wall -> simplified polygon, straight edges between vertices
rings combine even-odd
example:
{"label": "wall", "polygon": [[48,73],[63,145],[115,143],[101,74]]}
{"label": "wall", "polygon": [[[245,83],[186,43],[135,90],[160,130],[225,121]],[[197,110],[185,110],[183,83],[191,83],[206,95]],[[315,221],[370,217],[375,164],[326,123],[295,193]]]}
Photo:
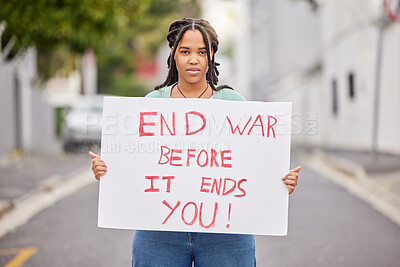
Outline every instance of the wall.
{"label": "wall", "polygon": [[[53,110],[40,94],[33,87],[33,83],[36,77],[37,72],[36,67],[36,49],[30,48],[15,59],[11,61],[0,60],[0,105],[1,109],[0,116],[0,157],[7,155],[7,153],[15,149],[22,149],[26,151],[44,150],[51,149],[55,139],[54,134],[54,114]],[[0,59],[4,56],[0,54]]]}
{"label": "wall", "polygon": [[[344,0],[326,0],[321,2],[320,10],[314,15],[308,14],[300,4],[287,1],[269,1],[267,31],[268,46],[270,51],[269,57],[259,57],[257,65],[268,61],[271,66],[267,74],[268,84],[264,92],[268,101],[292,101],[294,114],[293,142],[305,145],[352,150],[370,150],[372,146],[373,123],[378,35],[382,1]],[[385,25],[381,77],[378,134],[378,151],[400,154],[400,25],[387,20]],[[337,109],[334,113],[334,94],[333,83],[336,83]],[[351,97],[349,75],[353,76],[353,95]],[[315,134],[312,129],[314,124],[313,119],[317,125]],[[315,44],[308,46],[310,41]],[[303,18],[309,16],[308,20]]]}

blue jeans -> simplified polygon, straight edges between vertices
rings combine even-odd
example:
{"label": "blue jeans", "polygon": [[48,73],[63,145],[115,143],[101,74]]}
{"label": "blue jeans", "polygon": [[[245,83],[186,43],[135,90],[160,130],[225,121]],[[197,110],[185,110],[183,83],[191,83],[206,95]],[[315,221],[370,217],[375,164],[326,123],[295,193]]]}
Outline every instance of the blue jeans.
{"label": "blue jeans", "polygon": [[191,267],[193,261],[195,267],[256,267],[254,235],[228,234],[202,233],[174,232],[164,231],[152,231],[136,230],[133,238],[132,255],[132,267]]}

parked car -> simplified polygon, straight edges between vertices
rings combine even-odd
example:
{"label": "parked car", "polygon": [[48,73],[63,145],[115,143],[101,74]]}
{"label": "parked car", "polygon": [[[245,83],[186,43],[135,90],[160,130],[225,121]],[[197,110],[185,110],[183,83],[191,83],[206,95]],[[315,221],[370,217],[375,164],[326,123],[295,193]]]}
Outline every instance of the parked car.
{"label": "parked car", "polygon": [[101,140],[102,122],[103,95],[86,95],[81,97],[81,99],[66,112],[61,130],[61,137],[63,144],[64,151],[70,151],[79,146],[95,144],[100,144]]}

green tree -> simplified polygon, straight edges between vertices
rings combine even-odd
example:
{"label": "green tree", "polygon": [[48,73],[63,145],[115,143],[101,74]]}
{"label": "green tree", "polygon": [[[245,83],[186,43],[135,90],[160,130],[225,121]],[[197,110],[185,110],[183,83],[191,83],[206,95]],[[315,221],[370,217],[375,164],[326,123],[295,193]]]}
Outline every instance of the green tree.
{"label": "green tree", "polygon": [[165,36],[168,25],[173,19],[183,16],[198,16],[200,10],[196,0],[55,0],[0,0],[0,22],[4,20],[7,24],[1,40],[1,48],[8,44],[15,43],[7,58],[11,59],[21,51],[32,45],[36,46],[38,53],[38,62],[39,74],[42,80],[46,80],[61,70],[65,72],[76,68],[76,59],[88,48],[93,48],[98,57],[99,77],[99,82],[102,92],[106,93],[115,90],[115,86],[120,87],[138,86],[132,74],[134,70],[134,57],[138,54],[153,55]]}
{"label": "green tree", "polygon": [[[91,47],[99,51],[103,39],[117,28],[116,14],[119,1],[107,0],[59,0],[55,1],[49,0],[0,0],[0,21],[5,21],[7,25],[2,37],[2,48],[13,39],[16,42],[7,58],[12,59],[19,51],[23,50],[29,46],[35,45],[40,55],[42,53],[48,56],[53,53],[59,53],[63,46],[69,51],[71,55],[82,53],[86,48]],[[39,71],[45,79],[49,78],[50,73],[44,71]]]}

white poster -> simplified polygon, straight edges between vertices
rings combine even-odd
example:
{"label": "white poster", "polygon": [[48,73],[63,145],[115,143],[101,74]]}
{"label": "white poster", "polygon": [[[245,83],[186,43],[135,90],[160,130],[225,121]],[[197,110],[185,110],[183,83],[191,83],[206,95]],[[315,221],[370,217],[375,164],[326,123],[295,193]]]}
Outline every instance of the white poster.
{"label": "white poster", "polygon": [[107,166],[107,173],[100,180],[98,226],[109,228],[201,232],[236,233],[266,235],[286,235],[288,222],[288,191],[281,179],[289,172],[291,129],[291,103],[271,103],[244,101],[232,101],[201,99],[169,99],[114,97],[105,97],[104,102],[101,156]]}

